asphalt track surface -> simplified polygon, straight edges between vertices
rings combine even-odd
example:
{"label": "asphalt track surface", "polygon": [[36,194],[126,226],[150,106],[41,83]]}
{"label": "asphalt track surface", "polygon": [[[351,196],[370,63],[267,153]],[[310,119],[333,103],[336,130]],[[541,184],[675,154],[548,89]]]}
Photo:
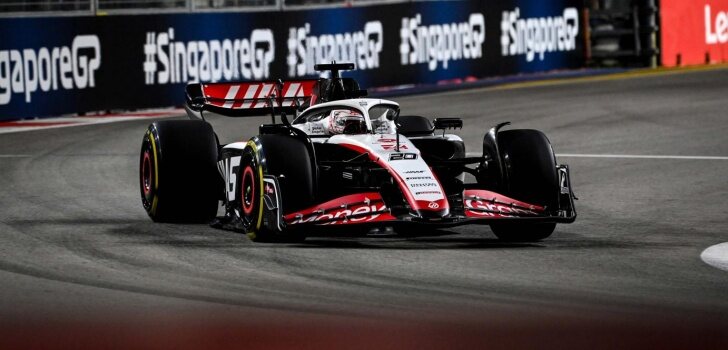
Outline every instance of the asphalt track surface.
{"label": "asphalt track surface", "polygon": [[[252,244],[244,235],[197,225],[152,224],[141,206],[138,188],[138,151],[148,120],[0,135],[0,344],[4,348],[275,348],[298,347],[321,348],[717,348],[728,348],[728,273],[705,264],[699,257],[705,248],[728,240],[728,159],[558,157],[571,166],[579,216],[575,224],[558,226],[554,236],[540,243],[503,244],[484,226],[461,227],[429,235],[382,237],[311,237],[302,244]],[[514,127],[544,130],[558,154],[728,156],[728,69],[518,88],[491,88],[397,98],[406,114],[463,117],[466,126],[461,133],[470,151],[479,152],[483,133],[496,122],[510,120]],[[223,142],[249,139],[262,119],[211,119]]]}

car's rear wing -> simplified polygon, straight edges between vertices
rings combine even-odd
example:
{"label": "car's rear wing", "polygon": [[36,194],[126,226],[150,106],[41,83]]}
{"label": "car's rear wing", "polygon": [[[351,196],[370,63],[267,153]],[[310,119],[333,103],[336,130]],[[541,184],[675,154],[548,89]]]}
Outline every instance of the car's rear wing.
{"label": "car's rear wing", "polygon": [[186,88],[186,96],[188,111],[201,114],[203,110],[227,116],[261,116],[272,113],[277,114],[283,113],[294,114],[298,106],[306,104],[312,96],[316,79],[306,79],[308,80],[285,81],[263,81],[189,84]]}

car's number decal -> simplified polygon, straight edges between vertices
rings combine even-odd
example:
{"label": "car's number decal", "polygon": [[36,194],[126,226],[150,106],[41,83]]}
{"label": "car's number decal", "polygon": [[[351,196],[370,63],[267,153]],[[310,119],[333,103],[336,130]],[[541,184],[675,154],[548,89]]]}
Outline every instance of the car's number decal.
{"label": "car's number decal", "polygon": [[228,202],[231,202],[235,200],[236,193],[237,177],[234,169],[240,166],[241,156],[236,156],[224,160],[224,174],[226,183],[226,187],[228,199]]}

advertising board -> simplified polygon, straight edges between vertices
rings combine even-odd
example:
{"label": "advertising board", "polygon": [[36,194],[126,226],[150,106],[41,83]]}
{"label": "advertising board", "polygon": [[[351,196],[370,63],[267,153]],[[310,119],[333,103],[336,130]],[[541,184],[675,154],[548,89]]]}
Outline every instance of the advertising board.
{"label": "advertising board", "polygon": [[579,67],[583,64],[583,33],[579,0],[550,1],[525,0],[521,1],[427,1],[357,7],[265,12],[200,13],[36,18],[0,18],[0,120],[121,109],[133,109],[183,105],[184,87],[189,82],[205,82],[315,77],[314,64],[334,61],[356,63],[357,70],[347,74],[357,79],[363,88],[437,83],[457,79],[476,78]]}
{"label": "advertising board", "polygon": [[701,0],[693,1],[671,0],[662,0],[660,4],[661,30],[661,57],[663,65],[669,67],[681,65],[689,65],[722,62],[728,62],[728,0]]}

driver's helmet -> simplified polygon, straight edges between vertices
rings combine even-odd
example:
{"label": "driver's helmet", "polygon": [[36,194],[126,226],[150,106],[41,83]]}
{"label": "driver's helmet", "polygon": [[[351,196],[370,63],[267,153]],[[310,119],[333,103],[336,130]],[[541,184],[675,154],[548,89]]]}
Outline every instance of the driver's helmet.
{"label": "driver's helmet", "polygon": [[344,134],[363,134],[367,132],[367,128],[365,119],[358,111],[352,110],[332,110],[328,117],[327,130],[329,135]]}

